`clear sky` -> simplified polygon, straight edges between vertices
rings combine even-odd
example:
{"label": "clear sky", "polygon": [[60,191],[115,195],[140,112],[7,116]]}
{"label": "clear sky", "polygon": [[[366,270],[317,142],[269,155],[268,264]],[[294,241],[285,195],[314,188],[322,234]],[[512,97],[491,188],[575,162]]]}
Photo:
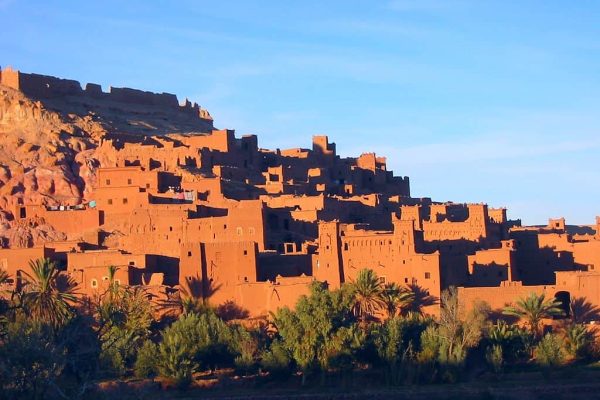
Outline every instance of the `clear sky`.
{"label": "clear sky", "polygon": [[545,223],[548,217],[566,216],[568,223],[591,224],[600,210],[600,1],[406,1],[282,1],[30,1],[0,0],[0,65],[11,65],[18,69],[103,84],[172,93],[196,101],[211,112],[218,127],[259,135],[259,146],[269,148],[310,147],[312,134],[326,134],[337,143],[339,153],[346,156],[372,151],[388,157],[388,167],[400,175],[409,175],[414,196],[508,207],[510,218],[522,218],[524,223]]}

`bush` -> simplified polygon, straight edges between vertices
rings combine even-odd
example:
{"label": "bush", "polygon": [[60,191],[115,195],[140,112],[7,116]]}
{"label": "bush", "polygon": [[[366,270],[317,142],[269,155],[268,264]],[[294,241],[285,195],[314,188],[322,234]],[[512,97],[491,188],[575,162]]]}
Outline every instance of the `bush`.
{"label": "bush", "polygon": [[148,378],[153,376],[157,374],[157,368],[156,364],[158,359],[158,347],[150,340],[146,340],[138,351],[137,357],[134,366],[134,372],[136,377],[141,378]]}
{"label": "bush", "polygon": [[232,365],[236,355],[241,354],[235,350],[239,343],[234,338],[240,338],[226,324],[211,311],[201,315],[193,314],[185,314],[163,332],[163,339],[158,348],[158,359],[157,364],[159,373],[163,376],[174,379],[180,387],[190,383],[192,374],[199,370],[201,366],[215,370],[217,365]]}
{"label": "bush", "polygon": [[179,388],[187,387],[191,382],[194,371],[199,367],[195,361],[196,355],[192,349],[190,349],[189,344],[184,332],[174,329],[167,328],[163,336],[163,340],[158,348],[158,360],[157,367],[161,376],[172,379],[174,384]]}
{"label": "bush", "polygon": [[259,339],[251,332],[246,331],[242,326],[235,326],[232,330],[233,335],[232,342],[232,346],[239,355],[234,358],[234,365],[238,373],[245,375],[256,371],[257,367],[257,357],[259,350]]}
{"label": "bush", "polygon": [[292,361],[290,355],[282,344],[280,340],[276,339],[272,343],[269,349],[264,351],[261,356],[260,366],[269,373],[269,375],[275,379],[281,379],[290,375],[291,371],[291,365]]}
{"label": "bush", "polygon": [[573,359],[588,359],[592,357],[594,341],[594,336],[587,329],[584,325],[576,324],[567,327],[565,330],[565,350]]}
{"label": "bush", "polygon": [[550,368],[559,366],[564,362],[565,356],[563,349],[563,342],[560,337],[555,334],[547,333],[540,341],[535,351],[535,363],[544,368]]}
{"label": "bush", "polygon": [[25,321],[7,324],[6,336],[0,349],[0,382],[2,389],[2,394],[10,398],[20,398],[29,399],[44,398],[50,387],[60,378],[66,363],[66,349],[53,343],[52,329],[49,325]]}
{"label": "bush", "polygon": [[504,364],[503,347],[499,344],[495,344],[487,349],[486,355],[486,359],[489,364],[494,372],[498,374],[502,372]]}

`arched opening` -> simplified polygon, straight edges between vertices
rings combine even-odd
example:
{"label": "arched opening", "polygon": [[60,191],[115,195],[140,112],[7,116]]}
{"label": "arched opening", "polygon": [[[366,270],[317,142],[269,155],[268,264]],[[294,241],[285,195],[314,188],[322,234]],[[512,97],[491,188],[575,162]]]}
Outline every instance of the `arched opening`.
{"label": "arched opening", "polygon": [[570,316],[571,302],[570,293],[566,291],[560,291],[555,294],[555,299],[559,304],[560,302],[559,308],[563,311],[563,315],[561,316],[555,317],[555,319],[560,319],[569,318]]}

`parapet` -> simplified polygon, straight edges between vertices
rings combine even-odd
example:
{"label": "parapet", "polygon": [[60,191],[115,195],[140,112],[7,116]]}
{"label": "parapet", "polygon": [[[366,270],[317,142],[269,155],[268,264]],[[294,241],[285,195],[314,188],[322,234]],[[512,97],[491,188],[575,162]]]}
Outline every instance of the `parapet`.
{"label": "parapet", "polygon": [[81,96],[123,103],[165,107],[190,113],[199,118],[212,121],[211,117],[207,110],[203,109],[196,103],[192,103],[186,100],[185,105],[179,105],[176,95],[168,93],[156,93],[134,89],[110,87],[109,92],[103,92],[100,85],[92,83],[87,83],[84,90],[78,81],[30,73],[24,73],[8,67],[0,71],[0,84],[21,91],[26,95],[38,99],[45,99],[66,96]]}
{"label": "parapet", "polygon": [[327,135],[314,135],[312,141],[313,147],[313,151],[316,153],[335,156],[336,152],[336,147],[335,143],[329,143]]}

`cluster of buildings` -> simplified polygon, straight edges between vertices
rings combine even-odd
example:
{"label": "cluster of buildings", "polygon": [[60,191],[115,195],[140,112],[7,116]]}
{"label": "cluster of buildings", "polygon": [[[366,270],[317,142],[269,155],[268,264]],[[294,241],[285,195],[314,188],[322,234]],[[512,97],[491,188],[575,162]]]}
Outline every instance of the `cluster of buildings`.
{"label": "cluster of buildings", "polygon": [[571,299],[584,297],[591,303],[600,305],[600,217],[590,226],[569,227],[563,219],[552,219],[546,227],[522,227],[520,221],[507,220],[506,210],[481,204],[439,203],[427,198],[411,198],[409,177],[399,177],[387,170],[386,159],[367,152],[355,158],[341,158],[326,136],[313,136],[311,149],[267,150],[259,148],[256,135],[236,137],[234,131],[212,129],[206,132],[132,137],[111,136],[102,140],[97,149],[99,167],[95,169],[96,183],[84,204],[56,206],[19,203],[11,213],[16,220],[42,220],[64,234],[67,240],[47,242],[42,247],[20,248],[8,245],[0,250],[0,266],[12,276],[11,286],[21,287],[29,261],[46,256],[54,260],[78,282],[81,295],[92,296],[107,287],[108,266],[118,266],[116,280],[123,285],[145,286],[149,296],[159,300],[175,296],[180,287],[193,288],[197,295],[216,305],[232,302],[251,316],[262,316],[283,306],[293,306],[313,280],[325,281],[332,289],[353,280],[362,268],[373,269],[383,282],[396,282],[437,299],[446,287],[456,286],[465,305],[481,298],[497,308],[533,291],[560,298],[567,308]]}

